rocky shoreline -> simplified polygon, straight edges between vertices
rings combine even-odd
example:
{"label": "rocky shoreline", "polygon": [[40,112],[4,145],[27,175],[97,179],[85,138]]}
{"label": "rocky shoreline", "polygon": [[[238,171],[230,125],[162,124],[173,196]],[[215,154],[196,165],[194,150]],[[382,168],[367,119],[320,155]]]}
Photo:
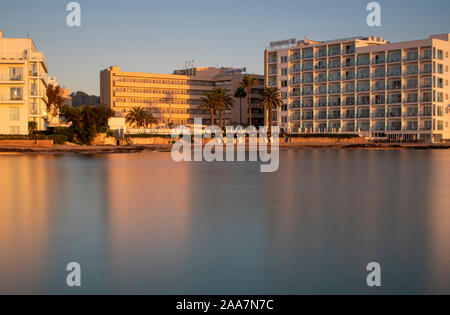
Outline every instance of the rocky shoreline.
{"label": "rocky shoreline", "polygon": [[[0,146],[0,153],[7,154],[7,153],[40,154],[99,154],[122,153],[138,153],[146,151],[170,152],[172,145],[168,144],[154,144],[150,145],[126,145],[122,146],[106,145],[79,146],[71,145],[55,145],[51,147],[41,147],[35,146],[31,147],[19,146]],[[450,149],[450,144],[409,144],[379,143],[281,143],[279,149],[358,149],[409,150],[437,150]]]}

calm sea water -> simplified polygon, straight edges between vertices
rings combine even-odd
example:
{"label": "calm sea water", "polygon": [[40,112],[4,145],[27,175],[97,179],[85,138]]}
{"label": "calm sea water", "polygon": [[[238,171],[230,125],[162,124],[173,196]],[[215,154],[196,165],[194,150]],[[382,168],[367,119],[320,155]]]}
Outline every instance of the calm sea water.
{"label": "calm sea water", "polygon": [[[259,163],[174,163],[168,153],[153,153],[102,155],[96,156],[0,155],[0,293],[140,293],[163,294],[289,294],[312,293],[450,293],[450,151],[302,150],[281,151],[279,172],[269,174],[259,173]],[[82,269],[82,288],[66,287],[66,264],[72,261],[80,262]],[[374,289],[366,286],[366,265],[373,261],[380,263],[382,270],[382,287]]]}

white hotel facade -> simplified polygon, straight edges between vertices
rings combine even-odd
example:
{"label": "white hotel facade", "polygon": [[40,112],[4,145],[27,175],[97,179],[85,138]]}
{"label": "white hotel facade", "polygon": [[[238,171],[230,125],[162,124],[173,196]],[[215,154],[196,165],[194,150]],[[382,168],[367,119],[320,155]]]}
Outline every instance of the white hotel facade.
{"label": "white hotel facade", "polygon": [[437,142],[450,139],[450,101],[449,70],[450,34],[432,35],[427,39],[394,43],[390,43],[378,37],[360,37],[322,42],[305,39],[301,41],[291,40],[271,43],[271,47],[265,50],[265,85],[271,87],[276,86],[281,90],[285,105],[274,112],[274,121],[283,129],[291,133],[353,133],[376,139],[385,139],[395,141],[414,141]]}

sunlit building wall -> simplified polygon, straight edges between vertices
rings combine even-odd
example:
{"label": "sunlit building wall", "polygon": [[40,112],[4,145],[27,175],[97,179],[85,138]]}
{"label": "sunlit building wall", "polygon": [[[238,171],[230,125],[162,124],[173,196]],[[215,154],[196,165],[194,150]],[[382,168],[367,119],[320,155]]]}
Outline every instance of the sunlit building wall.
{"label": "sunlit building wall", "polygon": [[281,42],[284,46],[274,45],[265,50],[265,82],[268,87],[276,86],[281,90],[286,105],[275,111],[274,120],[282,128],[292,133],[352,133],[377,139],[386,139],[398,141],[417,141],[438,142],[444,139],[450,139],[449,70],[450,34],[432,35],[427,39],[394,43],[390,43],[379,37],[360,37],[320,42],[307,39],[301,41]]}
{"label": "sunlit building wall", "polygon": [[[199,67],[191,69],[175,70],[173,74],[163,74],[121,71],[118,66],[112,66],[100,72],[100,102],[108,106],[115,111],[116,115],[125,116],[133,107],[142,106],[157,119],[159,126],[193,125],[195,116],[201,118],[204,125],[210,125],[210,110],[200,110],[201,99],[207,92],[216,87],[222,87],[230,90],[230,95],[234,95],[235,90],[244,77],[243,73],[234,68]],[[224,125],[231,125],[240,124],[241,118],[243,123],[247,122],[248,116],[247,98],[242,98],[242,110],[238,98],[234,98],[234,106],[229,110],[224,111]],[[258,106],[257,101],[264,86],[264,77],[260,75],[254,75],[259,84],[252,91],[251,96],[254,106],[252,110],[254,122],[263,124],[264,120],[263,112]],[[215,123],[218,124],[218,114],[216,114]]]}
{"label": "sunlit building wall", "polygon": [[0,32],[0,134],[28,134],[28,121],[34,121],[38,130],[44,130],[46,127],[46,108],[47,102],[46,89],[48,84],[47,79],[47,62],[44,53],[38,52],[32,39],[28,38],[4,38],[1,30]]}

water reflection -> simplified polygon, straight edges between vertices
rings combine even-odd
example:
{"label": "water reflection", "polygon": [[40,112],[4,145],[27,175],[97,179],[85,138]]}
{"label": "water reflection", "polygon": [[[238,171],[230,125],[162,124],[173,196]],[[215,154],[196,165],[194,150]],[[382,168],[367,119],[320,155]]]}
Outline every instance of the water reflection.
{"label": "water reflection", "polygon": [[[170,153],[154,153],[90,156],[50,156],[30,155],[0,156],[0,187],[2,194],[0,209],[0,293],[182,293],[186,294],[267,293],[317,293],[374,292],[365,286],[365,265],[372,260],[382,264],[383,286],[378,292],[421,293],[450,293],[450,194],[450,151],[281,150],[280,171],[272,174],[259,173],[259,163],[177,163],[170,161]],[[82,289],[70,289],[65,286],[65,265],[72,260],[80,262],[83,269]]]}

